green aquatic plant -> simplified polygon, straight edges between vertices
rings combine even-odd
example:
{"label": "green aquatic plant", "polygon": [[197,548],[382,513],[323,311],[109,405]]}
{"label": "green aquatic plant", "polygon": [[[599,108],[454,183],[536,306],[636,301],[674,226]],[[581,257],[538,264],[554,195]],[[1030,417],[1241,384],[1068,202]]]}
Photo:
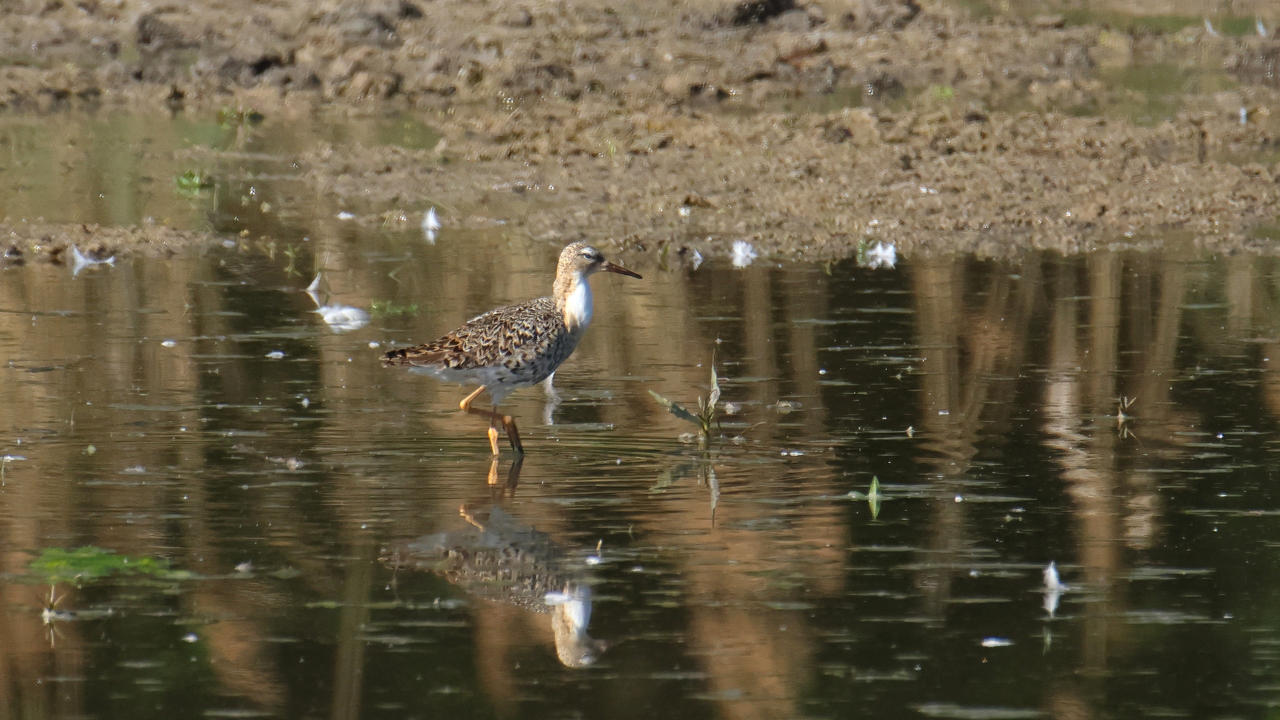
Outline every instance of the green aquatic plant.
{"label": "green aquatic plant", "polygon": [[300,276],[301,274],[297,269],[297,261],[300,248],[299,246],[289,242],[282,251],[288,262],[283,270],[288,276]]}
{"label": "green aquatic plant", "polygon": [[1133,411],[1138,398],[1121,395],[1118,399],[1116,415],[1117,423],[1117,432],[1121,439],[1137,438],[1138,436],[1133,433],[1132,424],[1134,417],[1126,411]]}
{"label": "green aquatic plant", "polygon": [[404,304],[399,304],[389,300],[376,300],[371,303],[370,308],[371,314],[382,317],[401,316],[409,316],[416,315],[419,311],[419,307],[416,303]]}
{"label": "green aquatic plant", "polygon": [[188,196],[195,195],[202,191],[213,187],[214,183],[212,176],[205,172],[194,170],[188,170],[175,178],[177,188],[180,193]]}
{"label": "green aquatic plant", "polygon": [[708,489],[710,503],[709,514],[710,525],[714,528],[720,495],[720,486],[715,470],[714,459],[711,453],[702,453],[700,459],[688,462],[681,462],[668,467],[659,475],[656,483],[648,489],[652,493],[663,493],[686,477],[696,474],[698,487],[704,487]]}
{"label": "green aquatic plant", "polygon": [[855,490],[851,491],[847,494],[848,498],[855,501],[864,500],[867,502],[873,520],[877,519],[881,508],[881,504],[884,498],[880,491],[878,477],[873,476],[868,491],[864,493]]}
{"label": "green aquatic plant", "polygon": [[173,577],[174,573],[164,560],[146,557],[138,558],[117,554],[113,551],[93,546],[83,546],[71,549],[54,547],[44,549],[41,554],[30,562],[28,569],[50,585],[65,582],[83,583],[103,579],[114,575],[129,574],[165,578]]}
{"label": "green aquatic plant", "polygon": [[881,496],[879,486],[878,477],[873,476],[867,495],[867,501],[873,520],[877,519],[880,510],[881,502]]}
{"label": "green aquatic plant", "polygon": [[867,254],[873,244],[870,239],[863,237],[858,240],[855,249],[855,263],[863,268],[867,263]]}
{"label": "green aquatic plant", "polygon": [[705,447],[710,436],[711,428],[715,420],[721,392],[713,360],[711,364],[710,375],[710,391],[706,397],[699,396],[697,400],[698,408],[696,413],[685,408],[677,403],[650,389],[649,393],[672,414],[681,419],[693,423],[699,427],[699,444]]}
{"label": "green aquatic plant", "polygon": [[720,496],[720,486],[715,470],[715,451],[707,449],[712,426],[715,422],[721,395],[721,390],[713,356],[710,365],[710,385],[708,395],[697,397],[697,412],[692,411],[653,390],[648,390],[656,401],[677,417],[698,426],[698,443],[700,451],[696,460],[692,462],[682,462],[664,472],[652,488],[651,492],[662,492],[692,471],[696,470],[699,486],[708,488],[710,503],[709,525],[715,527],[717,510]]}

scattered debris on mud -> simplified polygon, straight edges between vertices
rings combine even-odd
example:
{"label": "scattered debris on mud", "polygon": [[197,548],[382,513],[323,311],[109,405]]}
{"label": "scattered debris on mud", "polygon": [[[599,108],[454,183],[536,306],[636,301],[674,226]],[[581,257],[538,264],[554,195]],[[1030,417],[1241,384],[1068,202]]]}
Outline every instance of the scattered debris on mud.
{"label": "scattered debris on mud", "polygon": [[[554,3],[391,0],[270,5],[230,0],[167,8],[131,0],[72,3],[20,0],[0,8],[0,41],[16,50],[0,68],[0,108],[51,113],[65,108],[199,113],[226,106],[259,112],[268,124],[321,105],[361,114],[410,109],[444,136],[434,149],[318,144],[303,157],[304,179],[337,203],[353,198],[384,213],[419,216],[429,204],[452,207],[459,227],[503,224],[511,232],[559,242],[579,237],[655,252],[685,248],[727,256],[735,240],[747,240],[766,257],[845,258],[870,241],[893,242],[904,252],[1011,252],[1030,246],[1071,252],[1180,233],[1219,248],[1268,246],[1257,228],[1274,222],[1280,195],[1280,127],[1270,113],[1280,97],[1275,71],[1280,41],[1264,30],[1265,3],[1232,5],[1250,27],[1233,34],[1157,1],[1145,17],[1113,11],[986,15],[946,3],[759,0],[620,4],[598,1]],[[155,229],[120,236],[103,242],[156,244]],[[196,238],[175,235],[177,248]]]}
{"label": "scattered debris on mud", "polygon": [[48,262],[75,267],[108,262],[118,251],[153,256],[170,256],[193,252],[227,241],[216,234],[179,230],[160,225],[123,227],[76,224],[72,225],[37,222],[0,223],[0,266],[24,265],[28,262]]}

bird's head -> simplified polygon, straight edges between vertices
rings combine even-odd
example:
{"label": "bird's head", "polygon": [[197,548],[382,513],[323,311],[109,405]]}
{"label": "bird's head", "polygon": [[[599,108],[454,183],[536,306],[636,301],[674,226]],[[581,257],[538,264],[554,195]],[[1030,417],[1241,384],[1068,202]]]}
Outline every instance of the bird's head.
{"label": "bird's head", "polygon": [[566,246],[560,255],[558,274],[563,274],[567,271],[581,277],[585,277],[600,271],[610,272],[640,279],[640,275],[623,267],[608,261],[598,249],[584,242],[576,242]]}

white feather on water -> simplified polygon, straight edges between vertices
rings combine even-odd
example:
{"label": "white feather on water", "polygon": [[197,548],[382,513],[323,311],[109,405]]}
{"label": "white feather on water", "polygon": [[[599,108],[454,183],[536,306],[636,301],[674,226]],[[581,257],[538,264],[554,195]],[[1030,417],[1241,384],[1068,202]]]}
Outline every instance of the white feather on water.
{"label": "white feather on water", "polygon": [[893,269],[896,265],[896,247],[892,244],[882,242],[878,242],[866,251],[866,267],[871,269],[886,268]]}
{"label": "white feather on water", "polygon": [[361,328],[367,325],[371,319],[368,312],[360,308],[340,305],[326,305],[318,308],[315,312],[319,314],[327,325],[336,333],[347,332]]}
{"label": "white feather on water", "polygon": [[436,209],[433,205],[424,215],[421,226],[425,239],[430,243],[434,244],[436,240],[438,233],[442,226],[439,220]]}
{"label": "white feather on water", "polygon": [[320,272],[315,277],[305,291],[313,301],[317,308],[315,312],[320,315],[323,321],[336,333],[348,332],[366,326],[370,321],[370,316],[367,311],[356,307],[329,303],[330,292]]}
{"label": "white feather on water", "polygon": [[114,266],[115,260],[114,254],[104,259],[96,259],[81,252],[75,244],[71,247],[72,253],[72,271],[73,277],[78,275],[85,268],[98,265],[109,265]]}
{"label": "white feather on water", "polygon": [[1062,594],[1068,590],[1067,586],[1061,582],[1055,562],[1051,561],[1042,571],[1044,590],[1043,607],[1050,618],[1055,616]]}

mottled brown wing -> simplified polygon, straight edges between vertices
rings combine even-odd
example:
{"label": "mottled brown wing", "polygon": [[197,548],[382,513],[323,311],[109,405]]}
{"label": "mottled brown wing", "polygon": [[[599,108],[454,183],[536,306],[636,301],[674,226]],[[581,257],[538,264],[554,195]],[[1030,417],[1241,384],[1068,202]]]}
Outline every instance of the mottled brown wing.
{"label": "mottled brown wing", "polygon": [[550,325],[562,326],[563,322],[551,299],[544,297],[524,303],[497,308],[473,319],[457,329],[433,341],[416,346],[389,351],[383,357],[384,366],[430,366],[461,369],[495,366],[520,354],[522,347],[553,329]]}
{"label": "mottled brown wing", "polygon": [[384,353],[382,360],[384,367],[403,366],[426,365],[435,364],[439,359],[438,351],[433,347],[434,343],[397,349]]}

